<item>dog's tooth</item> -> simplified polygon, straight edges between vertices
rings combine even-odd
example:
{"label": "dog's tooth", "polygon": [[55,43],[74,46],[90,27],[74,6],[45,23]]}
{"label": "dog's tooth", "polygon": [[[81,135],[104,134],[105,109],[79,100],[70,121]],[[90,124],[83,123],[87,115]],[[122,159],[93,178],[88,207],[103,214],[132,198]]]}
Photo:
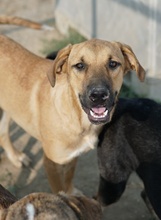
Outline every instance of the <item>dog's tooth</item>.
{"label": "dog's tooth", "polygon": [[92,117],[99,119],[100,118],[104,118],[106,115],[107,117],[108,111],[107,109],[102,115],[98,115],[96,114],[91,110],[90,109],[90,113]]}
{"label": "dog's tooth", "polygon": [[108,111],[107,109],[104,113],[104,116],[107,116],[108,112]]}
{"label": "dog's tooth", "polygon": [[91,116],[95,117],[94,116],[94,113],[91,109],[90,112]]}

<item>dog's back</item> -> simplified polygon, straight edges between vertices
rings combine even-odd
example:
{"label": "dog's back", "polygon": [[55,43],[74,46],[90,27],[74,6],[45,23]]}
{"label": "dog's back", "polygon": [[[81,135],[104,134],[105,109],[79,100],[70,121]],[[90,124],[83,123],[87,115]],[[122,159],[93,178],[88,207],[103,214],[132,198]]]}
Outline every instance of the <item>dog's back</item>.
{"label": "dog's back", "polygon": [[0,220],[20,220],[24,219],[29,220],[33,219],[38,220],[48,219],[49,220],[101,220],[102,214],[101,206],[96,200],[88,198],[84,196],[76,196],[68,195],[61,191],[58,195],[46,193],[34,193],[27,195],[23,198],[19,200],[14,196],[6,189],[0,184]]}

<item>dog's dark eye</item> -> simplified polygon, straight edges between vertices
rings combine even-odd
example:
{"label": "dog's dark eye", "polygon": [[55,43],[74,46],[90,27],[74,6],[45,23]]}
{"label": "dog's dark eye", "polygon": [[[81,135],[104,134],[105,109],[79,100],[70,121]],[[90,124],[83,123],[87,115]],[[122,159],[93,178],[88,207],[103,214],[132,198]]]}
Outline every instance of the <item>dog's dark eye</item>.
{"label": "dog's dark eye", "polygon": [[78,63],[75,65],[74,66],[77,70],[81,70],[85,69],[85,64],[83,63]]}
{"label": "dog's dark eye", "polygon": [[109,68],[114,70],[116,68],[119,66],[121,66],[119,65],[121,64],[116,61],[110,60],[108,64]]}

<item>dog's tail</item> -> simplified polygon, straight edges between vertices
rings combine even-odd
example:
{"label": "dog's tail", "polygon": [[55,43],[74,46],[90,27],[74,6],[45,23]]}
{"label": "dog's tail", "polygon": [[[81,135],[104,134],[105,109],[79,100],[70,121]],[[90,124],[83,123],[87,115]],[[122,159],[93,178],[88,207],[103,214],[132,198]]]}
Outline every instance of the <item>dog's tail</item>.
{"label": "dog's tail", "polygon": [[0,24],[8,24],[27,27],[34,29],[41,30],[54,30],[54,28],[50,26],[38,23],[39,22],[36,22],[26,19],[18,17],[9,16],[5,15],[0,15]]}

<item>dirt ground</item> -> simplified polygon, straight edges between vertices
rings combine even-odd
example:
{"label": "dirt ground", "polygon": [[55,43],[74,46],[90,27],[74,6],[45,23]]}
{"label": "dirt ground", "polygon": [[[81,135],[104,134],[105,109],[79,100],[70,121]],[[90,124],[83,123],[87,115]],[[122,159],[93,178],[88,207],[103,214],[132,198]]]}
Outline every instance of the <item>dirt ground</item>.
{"label": "dirt ground", "polygon": [[[20,198],[32,192],[50,192],[50,188],[44,171],[42,160],[42,151],[41,144],[22,130],[19,126],[12,122],[10,129],[10,135],[15,147],[22,150],[30,157],[32,162],[30,167],[26,168],[18,169],[12,165],[6,157],[4,151],[0,147],[0,154],[1,158],[0,163],[0,184],[6,187],[19,198]],[[112,220],[116,219],[119,220],[148,220],[152,219],[144,203],[140,197],[140,193],[142,188],[142,184],[135,174],[130,177],[130,179],[126,190],[122,198],[116,203],[105,209],[103,219]],[[19,16],[48,24],[54,24],[54,9],[56,0],[30,0],[26,1],[18,0],[0,0],[0,14],[13,15]],[[39,55],[44,56],[41,51],[43,50],[44,42],[53,38],[59,39],[60,35],[56,30],[51,32],[45,31],[37,31],[26,28],[6,25],[0,25],[0,33],[8,36],[20,43],[28,49]],[[99,177],[97,165],[96,149],[80,157],[77,168],[74,181],[77,188],[78,188],[86,195],[90,197],[96,193],[98,185]]]}

